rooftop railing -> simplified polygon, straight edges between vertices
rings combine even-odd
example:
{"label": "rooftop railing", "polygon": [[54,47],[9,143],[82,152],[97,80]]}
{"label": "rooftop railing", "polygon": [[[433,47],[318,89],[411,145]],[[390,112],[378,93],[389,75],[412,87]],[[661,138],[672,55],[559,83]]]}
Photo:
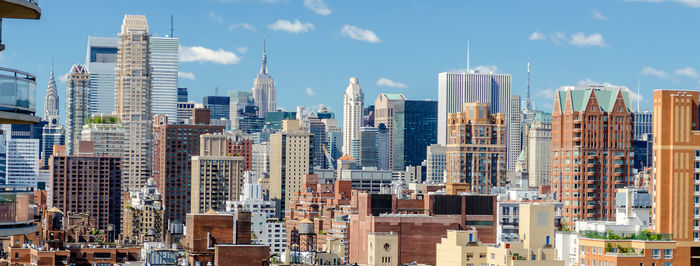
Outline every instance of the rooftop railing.
{"label": "rooftop railing", "polygon": [[0,111],[35,115],[36,93],[36,77],[31,74],[13,69],[0,67]]}

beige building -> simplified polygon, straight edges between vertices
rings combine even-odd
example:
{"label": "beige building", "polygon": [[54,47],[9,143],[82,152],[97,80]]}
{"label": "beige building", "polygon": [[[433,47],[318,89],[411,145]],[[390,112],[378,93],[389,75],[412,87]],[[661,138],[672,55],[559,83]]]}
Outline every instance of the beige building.
{"label": "beige building", "polygon": [[81,140],[93,142],[94,148],[93,154],[97,156],[122,156],[124,152],[124,132],[116,117],[98,114],[95,114],[88,118],[82,129]]}
{"label": "beige building", "polygon": [[530,187],[538,187],[543,185],[547,186],[551,185],[550,177],[551,169],[551,151],[552,131],[551,133],[552,122],[551,113],[537,112],[532,122],[527,130],[527,140],[528,144],[527,157],[527,167]]}
{"label": "beige building", "polygon": [[284,217],[286,205],[292,195],[302,191],[303,181],[304,176],[313,172],[313,135],[304,131],[300,128],[298,120],[283,120],[283,128],[281,132],[270,135],[270,166],[269,189],[269,198],[278,202],[281,210],[280,217]]}
{"label": "beige building", "polygon": [[82,128],[89,115],[89,87],[90,75],[86,67],[78,64],[72,66],[66,81],[66,137],[65,137],[67,153],[71,155],[78,152],[78,144],[81,138]]}
{"label": "beige building", "polygon": [[519,229],[520,240],[516,242],[503,242],[498,245],[486,245],[479,242],[477,231],[473,229],[464,231],[460,230],[449,230],[446,238],[442,238],[442,242],[437,244],[436,255],[436,266],[465,265],[519,266],[554,265],[564,265],[563,261],[557,259],[556,249],[553,248],[554,234],[554,206],[549,204],[528,203],[521,205],[519,216],[520,220]]}
{"label": "beige building", "polygon": [[368,234],[368,264],[379,266],[395,266],[399,265],[399,251],[398,234],[391,232],[373,232]]}
{"label": "beige building", "polygon": [[221,134],[205,134],[200,136],[200,155],[191,157],[192,163],[191,196],[191,213],[204,213],[210,210],[221,211],[225,210],[226,206],[226,201],[235,201],[239,199],[239,195],[242,193],[244,165],[244,158],[240,156],[227,156],[226,151],[226,136]]}
{"label": "beige building", "polygon": [[491,114],[489,103],[473,102],[463,104],[463,111],[458,113],[449,113],[447,121],[447,130],[448,136],[446,148],[446,190],[448,194],[456,194],[460,192],[467,192],[490,193],[491,187],[500,187],[505,185],[506,177],[506,121],[504,113]]}
{"label": "beige building", "polygon": [[158,190],[154,178],[149,178],[145,186],[138,191],[133,191],[129,192],[129,197],[125,205],[123,224],[125,241],[132,243],[155,242],[164,241],[164,229],[165,225],[164,218],[164,208],[162,204],[161,195]]}
{"label": "beige building", "polygon": [[151,87],[149,55],[150,37],[146,17],[139,15],[125,15],[119,36],[115,84],[116,93],[115,102],[115,113],[119,119],[125,133],[125,149],[122,160],[123,187],[132,190],[139,189],[151,174],[152,121],[151,108]]}

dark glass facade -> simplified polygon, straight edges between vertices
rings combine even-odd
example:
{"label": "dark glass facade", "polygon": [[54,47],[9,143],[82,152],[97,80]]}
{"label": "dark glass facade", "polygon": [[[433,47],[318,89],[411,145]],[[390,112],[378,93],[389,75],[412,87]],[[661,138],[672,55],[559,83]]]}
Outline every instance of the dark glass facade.
{"label": "dark glass facade", "polygon": [[404,156],[404,166],[414,166],[421,165],[422,161],[426,159],[426,147],[431,145],[437,143],[437,131],[438,105],[437,101],[417,100],[406,100],[403,116],[403,134]]}
{"label": "dark glass facade", "polygon": [[230,97],[226,96],[204,96],[203,99],[203,105],[210,109],[210,119],[218,119],[222,118],[229,119],[230,105]]}

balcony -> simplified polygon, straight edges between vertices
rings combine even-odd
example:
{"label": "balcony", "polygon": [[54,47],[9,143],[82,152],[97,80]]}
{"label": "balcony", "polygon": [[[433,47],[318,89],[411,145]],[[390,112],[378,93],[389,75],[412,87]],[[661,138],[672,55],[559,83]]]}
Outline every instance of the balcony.
{"label": "balcony", "polygon": [[0,188],[0,208],[6,212],[0,217],[0,236],[7,236],[27,234],[36,232],[36,226],[34,223],[34,216],[36,212],[34,205],[34,200],[33,189],[28,187],[23,187],[5,186]]}
{"label": "balcony", "polygon": [[34,124],[39,122],[40,118],[35,115],[36,93],[36,77],[31,74],[7,68],[0,67],[0,124]]}
{"label": "balcony", "polygon": [[38,5],[37,1],[33,0],[0,0],[0,18],[27,19],[39,19],[41,15],[41,10]]}

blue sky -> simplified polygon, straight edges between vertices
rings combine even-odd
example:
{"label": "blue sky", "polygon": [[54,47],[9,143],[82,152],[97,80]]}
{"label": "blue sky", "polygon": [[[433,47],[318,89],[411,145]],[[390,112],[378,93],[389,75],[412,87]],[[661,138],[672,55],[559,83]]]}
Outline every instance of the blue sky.
{"label": "blue sky", "polygon": [[[466,42],[471,41],[471,66],[492,69],[512,75],[513,94],[525,95],[527,60],[532,60],[531,90],[537,108],[551,111],[553,91],[560,86],[573,85],[590,80],[627,86],[636,91],[637,81],[641,83],[641,109],[650,109],[653,89],[698,89],[699,36],[696,28],[700,23],[700,0],[598,1],[420,1],[397,0],[375,1],[301,0],[218,0],[184,1],[160,0],[98,1],[40,1],[43,13],[40,21],[4,20],[2,36],[7,48],[0,55],[0,65],[34,73],[38,76],[37,113],[43,113],[43,100],[53,55],[57,76],[65,74],[72,64],[84,63],[87,36],[117,36],[124,14],[146,14],[152,36],[168,35],[171,13],[175,18],[175,35],[190,54],[180,62],[180,87],[190,88],[190,98],[201,103],[202,96],[213,95],[217,86],[221,95],[230,90],[249,90],[260,67],[263,38],[267,35],[269,70],[277,82],[278,106],[293,111],[297,105],[316,106],[323,104],[330,106],[338,115],[342,114],[342,95],[351,76],[359,77],[367,102],[373,103],[379,92],[402,92],[410,99],[437,99],[437,73],[466,68]],[[58,85],[61,98],[61,113],[65,110],[63,82]]]}

